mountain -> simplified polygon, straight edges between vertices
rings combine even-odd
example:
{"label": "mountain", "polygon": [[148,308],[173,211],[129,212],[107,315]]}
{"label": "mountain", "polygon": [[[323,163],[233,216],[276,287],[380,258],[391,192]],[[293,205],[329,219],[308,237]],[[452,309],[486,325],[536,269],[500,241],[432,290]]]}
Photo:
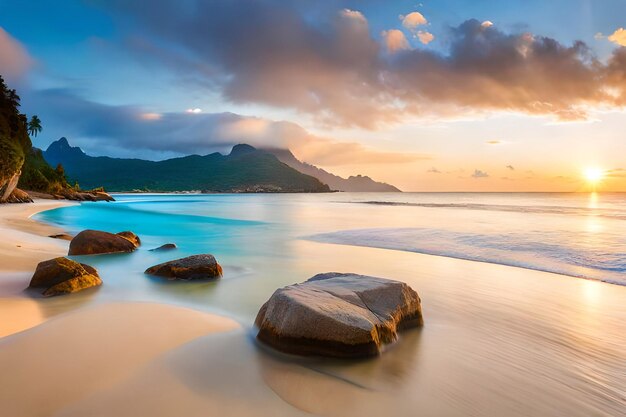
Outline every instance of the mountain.
{"label": "mountain", "polygon": [[313,165],[300,161],[287,149],[264,149],[268,152],[273,154],[282,162],[302,173],[312,176],[324,183],[334,190],[350,192],[400,192],[402,191],[390,184],[374,181],[370,177],[358,175],[350,177],[346,179],[328,172]]}
{"label": "mountain", "polygon": [[198,190],[210,192],[330,192],[329,187],[313,177],[299,172],[280,161],[272,154],[244,144],[234,146],[229,155],[214,153],[205,156],[193,155],[160,161],[114,158],[102,156],[95,157],[85,154],[80,148],[71,146],[65,137],[51,144],[43,154],[46,161],[52,165],[62,164],[68,178],[86,188],[102,186],[109,191],[131,191],[136,190],[161,192]]}

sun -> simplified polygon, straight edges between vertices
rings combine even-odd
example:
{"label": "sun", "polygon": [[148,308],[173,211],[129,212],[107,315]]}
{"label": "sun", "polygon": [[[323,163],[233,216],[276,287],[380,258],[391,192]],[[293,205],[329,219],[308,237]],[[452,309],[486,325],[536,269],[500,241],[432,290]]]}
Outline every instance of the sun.
{"label": "sun", "polygon": [[595,167],[589,167],[584,170],[583,173],[584,178],[590,185],[595,186],[604,179],[605,175],[605,170]]}

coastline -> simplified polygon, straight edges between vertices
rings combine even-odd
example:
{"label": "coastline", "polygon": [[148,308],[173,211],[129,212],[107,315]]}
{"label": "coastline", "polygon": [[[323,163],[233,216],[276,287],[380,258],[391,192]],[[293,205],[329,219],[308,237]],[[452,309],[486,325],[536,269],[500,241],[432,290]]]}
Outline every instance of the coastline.
{"label": "coastline", "polygon": [[32,216],[43,211],[78,204],[75,202],[55,200],[35,199],[33,203],[11,204],[0,205],[0,234],[3,238],[0,242],[0,273],[33,271],[37,264],[44,260],[67,254],[68,241],[50,238],[49,235],[65,232],[57,227],[33,220]]}
{"label": "coastline", "polygon": [[[248,315],[235,314],[224,306],[249,303],[257,310],[261,300],[274,291],[262,281],[275,274],[276,262],[270,262],[245,280],[228,277],[215,285],[166,287],[141,279],[141,289],[131,295],[132,261],[118,269],[103,269],[105,286],[65,297],[32,299],[19,292],[0,299],[0,316],[24,324],[0,339],[0,367],[6,370],[0,385],[0,408],[15,416],[166,416],[177,415],[290,416],[311,415],[328,416],[413,415],[482,416],[618,415],[624,391],[620,383],[625,367],[626,323],[625,288],[533,270],[409,252],[296,240],[290,248],[298,254],[296,273],[288,278],[299,281],[323,270],[350,271],[405,281],[418,291],[423,301],[426,327],[407,333],[379,359],[346,364],[313,359],[302,360],[278,355],[256,346],[249,331],[252,321]],[[229,318],[198,311],[203,304],[180,307],[195,292],[204,304],[221,307],[244,325],[237,325]],[[48,231],[28,229],[32,240],[58,242],[64,255],[67,242],[41,237]],[[158,289],[160,302],[138,302],[151,287]],[[9,274],[22,280],[20,292],[32,271]],[[124,300],[115,302],[102,296],[108,291]],[[11,215],[38,224],[26,213]],[[20,227],[18,223],[1,221],[5,228]]]}

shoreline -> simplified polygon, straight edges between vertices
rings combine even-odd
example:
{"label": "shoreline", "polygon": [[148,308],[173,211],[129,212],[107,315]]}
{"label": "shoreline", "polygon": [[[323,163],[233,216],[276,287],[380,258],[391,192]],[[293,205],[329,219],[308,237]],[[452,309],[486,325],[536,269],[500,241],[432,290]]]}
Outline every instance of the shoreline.
{"label": "shoreline", "polygon": [[3,238],[0,242],[0,273],[32,272],[38,263],[47,259],[66,255],[69,242],[59,239],[50,238],[49,235],[63,233],[61,228],[31,219],[36,214],[44,211],[79,204],[75,202],[54,200],[34,199],[34,203],[12,204],[0,205],[0,234]]}
{"label": "shoreline", "polygon": [[[623,303],[626,288],[521,268],[410,252],[296,240],[289,246],[297,255],[288,275],[268,283],[281,261],[254,263],[253,258],[239,261],[255,270],[243,279],[229,276],[218,284],[163,286],[139,276],[146,266],[138,255],[112,269],[105,258],[100,258],[105,286],[64,297],[33,299],[21,292],[33,271],[8,274],[1,286],[6,290],[9,280],[21,280],[14,293],[0,297],[0,317],[10,317],[0,324],[0,361],[6,377],[0,383],[0,407],[15,417],[42,415],[108,417],[195,415],[368,417],[385,413],[404,417],[416,414],[458,416],[547,416],[561,414],[584,417],[599,412],[617,416],[622,396],[621,377],[626,371],[624,353],[626,308]],[[396,279],[410,284],[423,300],[425,327],[404,333],[385,354],[373,360],[346,363],[310,358],[302,360],[258,348],[247,330],[259,306],[276,287],[320,273],[321,268]],[[32,214],[53,206],[41,203],[11,214],[33,226]],[[46,228],[22,233],[37,242],[53,241],[64,251],[68,242],[42,237]],[[0,222],[4,228],[19,227],[21,223],[4,222],[0,207]]]}

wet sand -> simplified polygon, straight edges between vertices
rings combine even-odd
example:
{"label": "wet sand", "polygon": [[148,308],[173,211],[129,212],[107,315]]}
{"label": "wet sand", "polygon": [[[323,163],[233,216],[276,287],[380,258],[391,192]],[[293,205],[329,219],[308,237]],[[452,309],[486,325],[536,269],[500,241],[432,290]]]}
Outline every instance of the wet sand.
{"label": "wet sand", "polygon": [[[2,318],[40,313],[42,322],[35,327],[0,339],[0,410],[13,417],[29,416],[256,416],[383,416],[626,416],[626,287],[518,268],[397,251],[299,241],[294,244],[301,281],[317,272],[349,271],[404,280],[421,294],[426,324],[423,329],[408,331],[378,359],[354,362],[296,358],[280,355],[256,344],[251,326],[254,311],[241,315],[241,328],[231,320],[176,306],[148,303],[93,303],[89,291],[63,298],[74,303],[70,311],[56,316],[50,310],[69,308],[61,298],[41,302],[25,299],[21,312],[6,302],[23,296],[1,298]],[[250,280],[244,293],[236,280],[220,282],[215,296],[233,304],[251,291],[267,297],[272,290]]]}

